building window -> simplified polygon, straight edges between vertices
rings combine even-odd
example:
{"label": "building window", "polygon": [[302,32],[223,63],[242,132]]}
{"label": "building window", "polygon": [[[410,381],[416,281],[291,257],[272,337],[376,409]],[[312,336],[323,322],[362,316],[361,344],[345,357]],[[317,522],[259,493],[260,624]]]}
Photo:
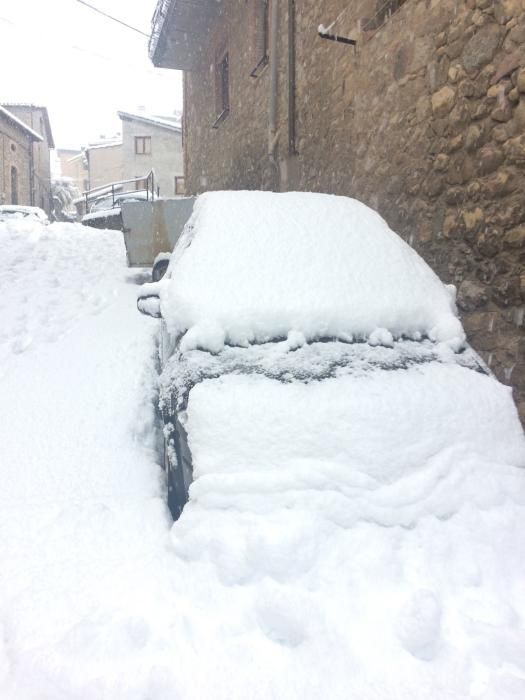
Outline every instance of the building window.
{"label": "building window", "polygon": [[230,107],[230,95],[229,76],[230,70],[229,57],[229,53],[227,52],[222,54],[220,59],[216,63],[215,75],[216,97],[216,108],[217,118],[212,126],[216,129],[229,113]]}
{"label": "building window", "polygon": [[18,180],[18,172],[16,167],[12,165],[11,170],[11,204],[16,205],[19,203]]}
{"label": "building window", "polygon": [[10,148],[12,152],[16,152],[17,148],[16,150],[16,145],[15,143],[11,143],[10,146]]}
{"label": "building window", "polygon": [[256,78],[262,73],[269,61],[270,12],[271,0],[252,0],[253,4],[252,26],[253,40],[253,44],[255,53],[253,61],[254,67],[250,74],[251,77]]}
{"label": "building window", "polygon": [[139,155],[151,155],[151,136],[135,136],[135,153]]}
{"label": "building window", "polygon": [[175,176],[174,179],[174,194],[177,195],[184,195],[185,193],[185,181],[184,176]]}

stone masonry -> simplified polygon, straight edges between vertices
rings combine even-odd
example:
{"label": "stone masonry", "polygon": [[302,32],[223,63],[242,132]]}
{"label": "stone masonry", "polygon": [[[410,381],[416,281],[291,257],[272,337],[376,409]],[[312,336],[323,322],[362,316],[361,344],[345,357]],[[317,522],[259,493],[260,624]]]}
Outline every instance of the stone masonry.
{"label": "stone masonry", "polygon": [[13,114],[32,129],[41,135],[44,140],[33,143],[32,164],[33,171],[32,184],[32,200],[33,204],[45,210],[48,215],[52,210],[51,191],[51,175],[50,150],[55,147],[46,108],[41,106],[29,104],[14,104],[10,103],[3,105]]}
{"label": "stone masonry", "polygon": [[[185,123],[187,188],[191,192],[228,187],[315,190],[354,196],[379,210],[393,228],[418,250],[445,282],[457,285],[459,310],[471,342],[502,382],[512,385],[521,416],[525,414],[525,0],[408,0],[392,4],[392,14],[372,21],[378,9],[375,1],[326,0],[322,2],[296,2],[296,150],[289,149],[287,2],[280,3],[278,132],[273,156],[268,155],[268,118],[269,70],[251,79],[253,39],[249,30],[250,0],[224,0],[199,66],[185,74]],[[230,66],[230,113],[217,129],[211,128],[215,115],[213,70],[218,50],[228,47]],[[356,48],[320,39],[317,29],[321,23],[327,26],[345,9],[334,31],[358,40]]]}
{"label": "stone masonry", "polygon": [[13,200],[11,189],[11,169],[15,166],[18,176],[18,202],[22,205],[31,205],[31,165],[32,139],[27,133],[0,114],[0,204],[11,204]]}

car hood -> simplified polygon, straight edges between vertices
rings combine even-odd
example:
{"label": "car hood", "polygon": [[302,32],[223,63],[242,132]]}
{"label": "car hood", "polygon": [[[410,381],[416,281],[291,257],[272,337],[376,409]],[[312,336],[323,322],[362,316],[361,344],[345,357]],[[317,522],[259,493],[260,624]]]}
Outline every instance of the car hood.
{"label": "car hood", "polygon": [[[509,388],[453,360],[412,362],[404,366],[379,366],[383,348],[368,352],[365,347],[348,348],[356,361],[336,366],[325,378],[272,377],[255,371],[206,376],[189,390],[186,410],[179,415],[186,428],[195,471],[188,502],[172,531],[172,543],[179,560],[198,573],[199,609],[204,620],[223,611],[221,632],[227,646],[233,635],[240,655],[255,644],[265,653],[281,653],[288,678],[289,667],[298,669],[293,688],[309,671],[302,687],[293,697],[307,697],[312,679],[332,697],[420,697],[422,687],[429,697],[466,697],[473,682],[470,668],[497,683],[501,667],[493,662],[521,664],[523,644],[517,624],[523,610],[521,553],[525,515],[524,442]],[[304,354],[330,352],[314,347],[302,350]]]}
{"label": "car hood", "polygon": [[[286,502],[297,502],[297,491],[308,491],[314,483],[318,491],[314,499],[324,503],[327,489],[336,493],[338,502],[345,503],[344,517],[368,518],[388,492],[393,499],[379,518],[382,524],[407,523],[418,513],[430,511],[441,517],[455,508],[458,500],[475,497],[477,485],[470,480],[473,473],[496,484],[500,476],[492,465],[525,464],[524,442],[509,389],[490,377],[460,365],[433,361],[396,369],[386,368],[350,372],[343,366],[321,381],[284,381],[256,373],[234,373],[204,380],[192,388],[184,417],[193,459],[195,483],[192,487],[191,497],[233,504],[240,485],[246,499],[261,502],[269,488],[282,507]],[[404,487],[413,480],[409,491]]]}

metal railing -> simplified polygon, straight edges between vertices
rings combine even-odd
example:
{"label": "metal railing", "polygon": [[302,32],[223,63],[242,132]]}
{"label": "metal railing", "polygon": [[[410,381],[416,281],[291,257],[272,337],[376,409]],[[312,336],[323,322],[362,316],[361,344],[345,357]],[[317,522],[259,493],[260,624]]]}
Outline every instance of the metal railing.
{"label": "metal railing", "polygon": [[152,29],[150,38],[148,44],[149,57],[152,58],[156,50],[159,39],[162,32],[167,15],[171,4],[171,0],[158,0],[152,20]]}
{"label": "metal railing", "polygon": [[155,174],[153,168],[147,175],[110,183],[87,190],[83,194],[85,201],[86,212],[88,212],[90,203],[105,195],[112,197],[112,206],[115,207],[115,198],[125,193],[131,193],[139,190],[135,189],[127,190],[123,189],[125,185],[135,184],[145,182],[145,187],[140,190],[144,189],[146,193],[146,201],[153,200],[158,193],[155,192]]}

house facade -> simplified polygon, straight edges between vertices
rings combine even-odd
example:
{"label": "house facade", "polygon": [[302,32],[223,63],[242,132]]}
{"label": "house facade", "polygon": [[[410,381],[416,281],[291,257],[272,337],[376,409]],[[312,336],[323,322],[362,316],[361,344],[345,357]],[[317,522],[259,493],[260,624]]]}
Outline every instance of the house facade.
{"label": "house facade", "polygon": [[153,168],[155,173],[155,186],[159,188],[160,196],[167,197],[183,194],[185,190],[182,139],[182,130],[179,118],[159,117],[142,113],[134,113],[119,111],[118,115],[122,121],[122,137],[123,165],[126,178],[137,177],[147,174]]}
{"label": "house facade", "polygon": [[32,199],[33,205],[40,207],[49,215],[53,208],[51,192],[51,175],[50,152],[55,146],[47,108],[43,106],[24,103],[3,103],[4,107],[32,129],[42,136],[42,141],[33,141],[32,152],[33,168]]}
{"label": "house facade", "polygon": [[34,164],[34,144],[40,144],[44,137],[35,131],[4,107],[0,107],[0,204],[34,205],[34,183],[35,179]]}
{"label": "house facade", "polygon": [[111,183],[120,181],[128,177],[124,169],[123,145],[121,140],[110,140],[88,145],[84,148],[84,152],[86,160],[88,185],[87,189],[91,189],[103,186]]}
{"label": "house facade", "polygon": [[469,338],[502,382],[513,385],[520,413],[525,413],[525,0],[304,0],[194,0],[159,0],[154,18],[149,52],[155,66],[184,70],[184,130],[186,187],[189,193],[222,188],[252,188],[317,191],[354,196],[375,208],[424,257],[444,280],[458,287],[458,303]]}

